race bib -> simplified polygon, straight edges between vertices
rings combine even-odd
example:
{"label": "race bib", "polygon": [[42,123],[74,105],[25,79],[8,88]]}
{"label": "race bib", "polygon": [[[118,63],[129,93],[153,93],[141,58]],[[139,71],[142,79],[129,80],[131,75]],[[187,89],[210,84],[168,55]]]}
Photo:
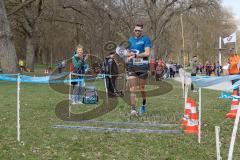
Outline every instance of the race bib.
{"label": "race bib", "polygon": [[133,65],[142,65],[143,63],[143,58],[133,58]]}

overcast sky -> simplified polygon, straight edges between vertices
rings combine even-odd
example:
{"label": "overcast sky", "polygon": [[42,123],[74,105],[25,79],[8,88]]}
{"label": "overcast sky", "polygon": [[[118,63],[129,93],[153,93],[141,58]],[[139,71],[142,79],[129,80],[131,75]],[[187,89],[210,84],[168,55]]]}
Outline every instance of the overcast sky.
{"label": "overcast sky", "polygon": [[240,31],[240,0],[223,0],[222,5],[227,8],[232,10],[233,13],[235,18],[238,20],[238,27]]}

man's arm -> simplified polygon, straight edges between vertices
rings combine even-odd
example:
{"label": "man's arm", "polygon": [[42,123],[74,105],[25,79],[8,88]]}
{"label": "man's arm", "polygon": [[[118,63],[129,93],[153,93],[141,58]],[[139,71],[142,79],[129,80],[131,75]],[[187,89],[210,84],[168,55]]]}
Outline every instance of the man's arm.
{"label": "man's arm", "polygon": [[146,47],[148,48],[145,48],[145,52],[137,55],[136,57],[139,58],[149,57],[150,53],[150,47]]}
{"label": "man's arm", "polygon": [[75,57],[75,54],[72,58],[72,61],[74,68],[77,68],[77,61]]}
{"label": "man's arm", "polygon": [[146,36],[144,42],[145,40],[144,51],[145,49],[144,53],[138,54],[136,57],[140,58],[149,57],[150,53],[150,50],[152,46],[150,39]]}

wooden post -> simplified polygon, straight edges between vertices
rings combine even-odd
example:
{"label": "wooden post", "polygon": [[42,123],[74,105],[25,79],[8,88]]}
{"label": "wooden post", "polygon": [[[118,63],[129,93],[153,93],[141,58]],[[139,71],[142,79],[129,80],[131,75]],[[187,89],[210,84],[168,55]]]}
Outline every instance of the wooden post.
{"label": "wooden post", "polygon": [[215,130],[216,144],[216,152],[217,160],[221,160],[222,159],[220,154],[220,150],[221,144],[219,138],[220,127],[219,126],[215,126]]}

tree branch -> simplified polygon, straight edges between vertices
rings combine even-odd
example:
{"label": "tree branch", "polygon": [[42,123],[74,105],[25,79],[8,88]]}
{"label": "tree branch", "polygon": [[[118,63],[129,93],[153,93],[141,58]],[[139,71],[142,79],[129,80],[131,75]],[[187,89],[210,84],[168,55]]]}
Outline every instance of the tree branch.
{"label": "tree branch", "polygon": [[166,4],[159,14],[158,13],[157,17],[160,18],[165,14],[166,10],[170,7],[176,2],[179,0],[172,0],[170,3]]}
{"label": "tree branch", "polygon": [[64,4],[63,8],[66,9],[71,9],[77,12],[91,20],[93,20],[90,16],[84,13],[80,10],[77,9],[72,6],[65,6]]}
{"label": "tree branch", "polygon": [[73,21],[71,21],[63,19],[56,18],[52,19],[44,18],[40,18],[40,19],[51,22],[53,19],[53,21],[66,23],[73,24],[78,24],[82,26],[84,24],[79,22]]}
{"label": "tree branch", "polygon": [[15,10],[11,11],[8,15],[7,13],[7,16],[10,16],[14,14],[20,10],[24,8],[35,1],[37,0],[30,0],[28,1],[23,3],[16,7]]}

